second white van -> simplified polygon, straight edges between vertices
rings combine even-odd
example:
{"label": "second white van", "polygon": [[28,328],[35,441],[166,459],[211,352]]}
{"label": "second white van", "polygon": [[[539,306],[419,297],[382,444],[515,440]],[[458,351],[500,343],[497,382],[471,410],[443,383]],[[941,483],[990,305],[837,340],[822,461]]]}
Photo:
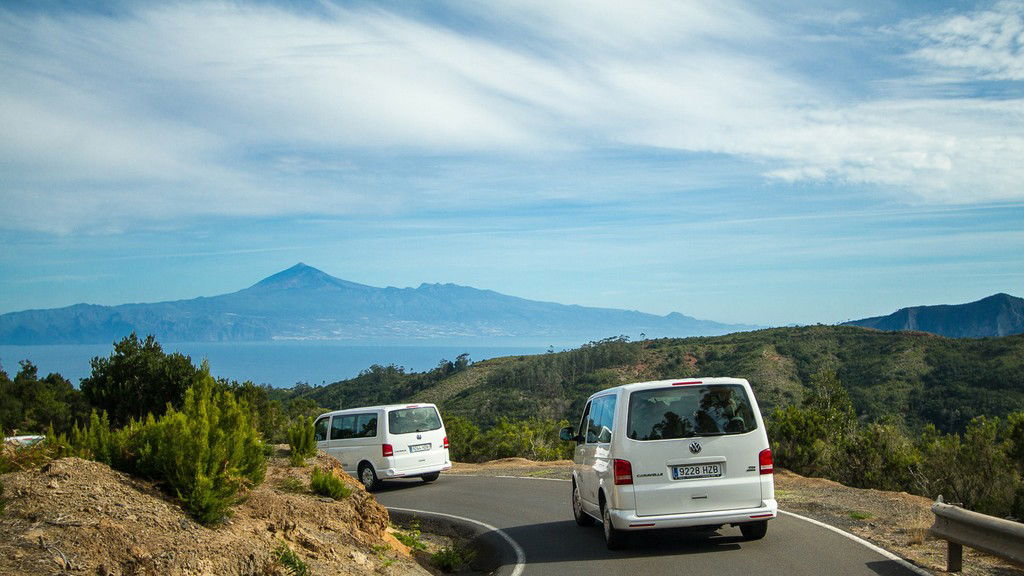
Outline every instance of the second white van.
{"label": "second white van", "polygon": [[368,491],[376,488],[382,479],[417,477],[428,483],[436,480],[442,471],[450,469],[449,442],[440,414],[434,404],[401,404],[345,409],[322,414],[315,420],[314,429],[318,448],[339,461],[345,471],[356,476]]}
{"label": "second white van", "polygon": [[624,545],[630,532],[668,528],[693,528],[716,529],[724,525],[738,526],[746,539],[761,539],[766,533],[769,520],[776,517],[772,456],[762,417],[748,381],[736,378],[702,378],[635,383],[604,390],[588,398],[578,425],[561,430],[562,440],[575,441],[571,504],[576,522],[581,526],[601,521],[607,546],[613,549]]}

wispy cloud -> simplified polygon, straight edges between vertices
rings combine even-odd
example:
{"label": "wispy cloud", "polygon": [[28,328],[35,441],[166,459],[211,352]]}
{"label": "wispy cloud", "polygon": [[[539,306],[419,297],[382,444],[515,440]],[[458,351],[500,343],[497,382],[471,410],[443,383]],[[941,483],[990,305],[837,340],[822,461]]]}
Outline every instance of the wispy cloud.
{"label": "wispy cloud", "polygon": [[[738,1],[716,3],[524,2],[448,6],[462,25],[403,10],[324,4],[316,10],[202,1],[143,5],[116,17],[85,12],[0,12],[0,107],[3,226],[65,233],[86,230],[114,232],[137,224],[211,215],[258,217],[304,214],[355,215],[480,206],[511,197],[520,208],[555,197],[591,200],[599,183],[582,176],[573,188],[548,186],[547,180],[569,180],[556,167],[602,149],[667,150],[683,155],[719,154],[758,172],[767,183],[828,183],[875,187],[903,202],[972,203],[1024,199],[1024,99],[934,96],[906,99],[878,93],[835,94],[800,69],[799,61],[818,35],[860,19],[858,11],[846,11],[827,21],[810,17],[794,27]],[[977,12],[912,20],[887,27],[888,44],[918,66],[906,82],[928,82],[922,69],[973,78],[1021,81],[1021,2],[1003,2]],[[445,181],[447,165],[474,164],[471,174],[455,175],[462,188]],[[533,175],[512,191],[504,185],[509,170]],[[865,83],[892,80],[864,69]]]}

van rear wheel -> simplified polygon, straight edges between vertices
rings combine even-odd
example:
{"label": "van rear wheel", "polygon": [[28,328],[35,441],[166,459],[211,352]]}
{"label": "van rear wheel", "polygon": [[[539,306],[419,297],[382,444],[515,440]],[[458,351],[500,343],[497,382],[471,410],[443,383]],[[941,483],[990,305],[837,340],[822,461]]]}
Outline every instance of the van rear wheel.
{"label": "van rear wheel", "polygon": [[767,520],[740,524],[740,529],[743,536],[746,540],[758,540],[762,538],[766,535],[768,524]]}
{"label": "van rear wheel", "polygon": [[624,531],[616,529],[611,522],[609,507],[604,503],[601,508],[603,529],[607,548],[610,550],[619,550],[625,548],[627,542],[628,534]]}
{"label": "van rear wheel", "polygon": [[379,484],[379,480],[372,465],[365,463],[359,466],[358,473],[359,479],[368,492],[377,488]]}
{"label": "van rear wheel", "polygon": [[423,481],[427,483],[432,482],[438,479],[440,475],[440,472],[431,472],[433,473],[423,474],[421,477]]}

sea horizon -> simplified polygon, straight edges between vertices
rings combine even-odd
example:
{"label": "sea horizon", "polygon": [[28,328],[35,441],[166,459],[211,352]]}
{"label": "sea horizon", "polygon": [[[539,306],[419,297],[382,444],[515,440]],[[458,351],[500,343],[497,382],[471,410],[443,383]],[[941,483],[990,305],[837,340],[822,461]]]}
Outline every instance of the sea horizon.
{"label": "sea horizon", "polygon": [[[444,360],[453,361],[461,354],[468,354],[472,362],[498,357],[537,354],[550,350],[553,346],[523,345],[469,345],[438,343],[424,344],[357,344],[335,341],[287,341],[252,342],[181,342],[161,343],[164,353],[184,353],[197,367],[204,359],[209,361],[212,376],[240,382],[249,381],[259,385],[268,384],[276,388],[289,388],[299,383],[317,386],[352,378],[374,365],[403,367],[407,372],[420,372],[432,369]],[[20,369],[20,361],[28,360],[37,367],[40,378],[56,372],[77,387],[82,379],[91,375],[91,359],[95,357],[109,357],[114,351],[113,344],[55,344],[51,345],[0,345],[0,365],[12,380]]]}

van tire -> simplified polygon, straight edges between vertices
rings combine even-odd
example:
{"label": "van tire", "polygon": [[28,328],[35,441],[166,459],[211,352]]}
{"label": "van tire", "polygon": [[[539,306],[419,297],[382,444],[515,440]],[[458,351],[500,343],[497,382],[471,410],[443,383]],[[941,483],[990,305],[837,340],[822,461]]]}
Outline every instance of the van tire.
{"label": "van tire", "polygon": [[440,475],[440,472],[434,472],[430,473],[421,475],[422,480],[426,483],[432,482],[438,479]]}
{"label": "van tire", "polygon": [[605,538],[607,548],[610,550],[620,550],[626,547],[627,543],[628,533],[614,528],[611,522],[609,508],[603,501],[601,504],[602,522],[602,526]]}
{"label": "van tire", "polygon": [[572,481],[572,498],[571,502],[575,521],[579,526],[590,526],[594,524],[595,519],[584,511],[582,507],[582,500],[575,480]]}
{"label": "van tire", "polygon": [[740,524],[740,529],[743,536],[746,540],[758,540],[762,538],[766,535],[768,524],[767,520]]}
{"label": "van tire", "polygon": [[367,463],[362,463],[358,469],[358,476],[360,481],[367,491],[374,491],[379,485],[379,480],[373,467],[373,466]]}

